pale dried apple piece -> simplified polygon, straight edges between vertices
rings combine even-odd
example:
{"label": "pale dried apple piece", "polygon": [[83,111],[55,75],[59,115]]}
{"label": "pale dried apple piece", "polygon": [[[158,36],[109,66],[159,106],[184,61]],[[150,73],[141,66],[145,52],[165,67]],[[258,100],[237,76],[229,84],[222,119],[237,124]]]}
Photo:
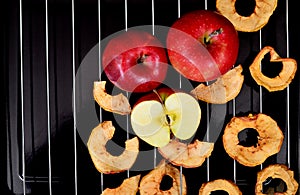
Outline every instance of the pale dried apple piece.
{"label": "pale dried apple piece", "polygon": [[299,184],[297,182],[294,178],[294,172],[287,167],[286,165],[280,164],[274,164],[266,167],[257,174],[257,180],[255,188],[255,194],[258,195],[263,195],[263,182],[270,178],[274,179],[278,178],[285,182],[287,188],[285,192],[281,193],[277,193],[275,194],[290,195],[295,195],[297,192]]}
{"label": "pale dried apple piece", "polygon": [[[265,114],[260,113],[255,115],[251,114],[247,116],[236,116],[232,118],[225,128],[223,136],[223,142],[224,148],[230,157],[236,160],[241,164],[246,166],[253,167],[261,164],[270,156],[275,154],[279,152],[284,138],[283,134],[276,121],[269,116]],[[257,138],[258,140],[257,144],[252,146],[246,147],[239,144],[238,133],[245,129],[255,129],[259,134]]]}
{"label": "pale dried apple piece", "polygon": [[242,73],[243,69],[241,65],[238,65],[220,77],[213,83],[210,85],[206,85],[202,83],[200,84],[194,89],[190,92],[198,99],[204,101],[208,103],[217,104],[223,104],[235,98],[239,93],[242,87],[244,80],[244,75],[242,75]]}
{"label": "pale dried apple piece", "polygon": [[126,140],[125,145],[125,149],[121,155],[117,156],[111,155],[106,149],[106,143],[111,140],[113,136],[116,128],[112,125],[112,121],[104,121],[94,128],[91,133],[87,144],[90,155],[96,169],[100,172],[106,174],[112,174],[122,172],[126,170],[130,169],[136,160],[139,150],[139,142],[137,137],[130,139]]}
{"label": "pale dried apple piece", "polygon": [[254,32],[259,30],[267,24],[270,18],[277,6],[277,0],[255,0],[255,6],[254,10],[252,14],[248,16],[243,16],[236,12],[235,4],[237,0],[217,0],[216,3],[216,7],[219,13],[220,13],[230,20],[231,22],[235,27],[237,31],[248,32]]}
{"label": "pale dried apple piece", "polygon": [[[291,58],[281,58],[271,46],[265,46],[259,53],[256,57],[253,62],[249,67],[251,75],[258,85],[260,85],[266,88],[270,92],[283,90],[284,89],[290,84],[294,77],[297,69],[297,61]],[[278,76],[274,77],[275,78],[270,78],[264,75],[261,71],[261,62],[264,57],[267,53],[270,53],[270,62],[281,62],[282,64],[282,69]]]}
{"label": "pale dried apple piece", "polygon": [[203,183],[199,191],[199,195],[210,195],[211,193],[211,192],[220,190],[225,191],[230,195],[242,195],[242,193],[239,188],[236,184],[229,180],[223,179],[217,179],[209,182]]}
{"label": "pale dried apple piece", "polygon": [[123,115],[126,115],[131,113],[131,107],[127,98],[121,93],[118,94],[113,96],[107,93],[105,88],[106,82],[107,81],[95,81],[94,84],[93,91],[93,95],[95,100],[101,108],[102,108],[107,111]]}
{"label": "pale dried apple piece", "polygon": [[101,195],[136,195],[136,194],[138,191],[139,183],[141,175],[137,175],[128,178],[124,180],[120,186],[116,188],[107,188],[103,191]]}
{"label": "pale dried apple piece", "polygon": [[180,142],[178,139],[172,139],[166,146],[158,148],[158,150],[163,157],[169,161],[174,165],[178,166],[182,166],[186,168],[193,168],[201,166],[207,157],[208,158],[211,154],[212,152],[214,147],[214,143],[206,142],[202,142],[196,139],[193,143],[188,144]]}
{"label": "pale dried apple piece", "polygon": [[[164,195],[170,195],[168,194],[176,195],[180,195],[178,194],[185,195],[187,193],[185,176],[182,173],[182,177],[180,177],[180,171],[175,167],[170,164],[169,164],[164,160],[162,160],[157,167],[156,167],[141,179],[139,190],[141,195],[157,194]],[[173,184],[171,188],[167,190],[161,190],[160,188],[160,184],[162,180],[164,175],[166,175],[170,176],[173,180]]]}

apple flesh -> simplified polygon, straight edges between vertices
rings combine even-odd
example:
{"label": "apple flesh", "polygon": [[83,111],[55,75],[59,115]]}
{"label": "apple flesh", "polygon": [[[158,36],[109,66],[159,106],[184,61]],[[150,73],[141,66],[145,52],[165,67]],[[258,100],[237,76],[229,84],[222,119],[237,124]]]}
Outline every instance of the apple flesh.
{"label": "apple flesh", "polygon": [[190,80],[201,82],[210,81],[214,80],[228,71],[235,63],[238,55],[239,47],[239,41],[238,34],[232,23],[224,16],[216,12],[209,10],[196,10],[186,14],[173,23],[167,35],[167,49],[170,62],[177,71]]}
{"label": "apple flesh", "polygon": [[[187,140],[193,136],[197,130],[200,123],[201,115],[201,111],[200,106],[197,100],[192,96],[184,92],[173,92],[173,93],[169,90],[160,89],[152,94],[145,96],[142,101],[138,101],[134,106],[131,113],[131,122],[132,128],[136,135],[149,144],[156,147],[162,147],[166,145],[170,142],[171,133],[176,137],[183,140]],[[148,98],[154,98],[152,99],[145,100]]]}
{"label": "apple flesh", "polygon": [[119,34],[111,39],[107,44],[103,52],[102,65],[105,73],[109,80],[116,86],[123,90],[131,92],[147,92],[153,90],[161,84],[166,77],[168,65],[168,60],[165,48],[159,40],[151,34],[145,31],[137,30],[129,30]]}

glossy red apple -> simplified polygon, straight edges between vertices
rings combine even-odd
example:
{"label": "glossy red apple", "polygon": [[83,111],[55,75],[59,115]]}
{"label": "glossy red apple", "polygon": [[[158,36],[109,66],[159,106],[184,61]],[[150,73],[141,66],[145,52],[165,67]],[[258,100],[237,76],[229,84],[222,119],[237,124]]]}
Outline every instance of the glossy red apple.
{"label": "glossy red apple", "polygon": [[123,90],[131,92],[146,92],[154,89],[162,83],[166,76],[168,65],[168,60],[166,50],[160,41],[154,36],[146,31],[136,30],[129,30],[118,34],[116,36],[109,40],[103,52],[102,65],[105,73],[109,80],[116,86]]}
{"label": "glossy red apple", "polygon": [[167,46],[169,59],[174,68],[185,77],[191,80],[201,82],[214,80],[228,71],[235,63],[238,55],[239,47],[239,41],[238,34],[232,23],[222,15],[216,12],[209,10],[197,10],[185,14],[182,17],[175,21],[169,30],[167,37]]}

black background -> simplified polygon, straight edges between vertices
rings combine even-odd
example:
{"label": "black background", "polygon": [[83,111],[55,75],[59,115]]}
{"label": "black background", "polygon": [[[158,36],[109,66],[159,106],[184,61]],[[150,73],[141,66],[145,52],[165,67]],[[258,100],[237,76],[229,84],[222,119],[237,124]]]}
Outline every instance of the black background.
{"label": "black background", "polygon": [[[51,148],[53,179],[53,194],[74,194],[75,187],[74,180],[74,151],[73,128],[72,99],[72,44],[71,1],[63,0],[49,0],[49,68],[50,84]],[[26,144],[26,175],[30,181],[27,185],[28,194],[49,194],[47,179],[48,170],[46,86],[45,45],[45,2],[40,0],[23,0],[23,44],[25,120]],[[19,177],[21,166],[21,138],[20,55],[19,2],[15,0],[1,2],[1,78],[1,106],[2,110],[0,135],[1,153],[0,160],[1,194],[22,194],[22,183]],[[236,107],[237,115],[243,115],[250,112],[259,113],[259,88],[249,74],[248,67],[260,49],[259,42],[260,32],[251,33],[239,32],[240,42],[240,51],[236,64],[242,64],[244,69],[245,81],[242,91],[236,100]],[[85,56],[98,42],[98,6],[96,0],[75,0],[75,64],[77,69]],[[279,0],[278,5],[269,22],[261,31],[262,46],[268,45],[273,46],[281,57],[287,57],[286,12],[286,1]],[[101,194],[101,177],[92,164],[87,149],[78,135],[77,140],[78,167],[78,194]],[[291,167],[295,173],[295,177],[299,182],[299,76],[298,71],[290,87]],[[125,29],[125,3],[121,0],[101,0],[101,40],[114,33]],[[263,112],[273,117],[285,134],[287,129],[286,98],[286,90],[271,93],[263,89]],[[227,155],[222,146],[222,142],[218,138],[210,162],[210,180],[220,178],[233,179],[233,160]],[[151,0],[128,0],[128,27],[152,24],[151,5]],[[155,1],[155,25],[170,26],[177,18],[177,1],[167,0]],[[289,56],[299,61],[299,34],[296,29],[299,22],[295,2],[289,1]],[[254,186],[257,172],[261,167],[250,168],[237,164],[237,183],[244,194],[254,194]],[[188,194],[197,194],[201,184],[207,181],[206,174],[206,162],[198,169],[183,169],[187,182]],[[190,11],[198,9],[204,9],[204,1],[194,0],[181,0],[181,15]],[[115,175],[104,175],[104,187],[117,187],[126,177],[126,172]],[[287,144],[285,139],[281,152],[269,158],[264,164],[279,163],[287,163],[286,156],[286,148]],[[249,13],[253,7],[254,1],[246,1],[238,0],[238,10],[243,13]],[[228,102],[227,109],[226,122],[232,117],[232,102]],[[215,10],[215,1],[208,1],[208,9]],[[279,72],[276,68],[271,71],[263,70],[266,74],[275,75]],[[123,136],[114,140],[121,145],[124,140]],[[131,172],[131,176],[140,173],[144,176],[148,171],[142,172]],[[104,112],[104,118],[110,118],[111,114]],[[206,110],[206,104],[201,103],[202,111]],[[205,119],[200,128],[206,128]],[[199,133],[198,138],[203,138],[203,134]],[[207,118],[204,111],[202,118]]]}

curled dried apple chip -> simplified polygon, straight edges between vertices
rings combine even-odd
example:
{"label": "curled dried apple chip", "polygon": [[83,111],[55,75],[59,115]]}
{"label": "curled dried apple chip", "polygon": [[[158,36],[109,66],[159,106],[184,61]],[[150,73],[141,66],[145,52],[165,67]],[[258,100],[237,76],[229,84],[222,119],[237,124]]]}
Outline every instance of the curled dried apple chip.
{"label": "curled dried apple chip", "polygon": [[126,170],[130,169],[136,160],[139,150],[139,142],[137,137],[130,139],[126,140],[125,145],[125,149],[121,155],[117,156],[111,155],[106,149],[106,144],[113,136],[115,131],[115,127],[113,126],[111,121],[104,121],[94,128],[91,133],[87,144],[90,156],[97,170],[102,173],[107,174],[112,174],[122,172]]}
{"label": "curled dried apple chip", "polygon": [[239,188],[236,184],[229,180],[223,179],[217,179],[203,184],[202,185],[199,191],[199,195],[209,195],[214,191],[225,191],[230,195],[242,195],[242,193]]}
{"label": "curled dried apple chip", "polygon": [[213,83],[210,85],[206,85],[202,83],[200,84],[194,89],[190,92],[198,99],[204,101],[208,103],[217,104],[223,104],[235,98],[239,93],[242,87],[244,81],[244,77],[242,74],[243,69],[241,65],[239,65],[234,68],[230,70],[226,73],[220,77]]}
{"label": "curled dried apple chip", "polygon": [[107,93],[105,88],[106,82],[107,81],[96,81],[94,82],[93,95],[95,100],[101,108],[102,108],[107,111],[117,113],[123,115],[130,114],[131,110],[131,107],[127,98],[121,93],[114,95],[114,96]]}
{"label": "curled dried apple chip", "polygon": [[[156,194],[168,195],[167,194],[177,195],[181,194],[182,195],[186,195],[187,191],[186,186],[186,182],[185,177],[182,173],[182,177],[180,177],[180,171],[176,168],[170,164],[166,163],[166,161],[162,160],[157,167],[152,170],[146,175],[141,179],[139,190],[141,195]],[[161,190],[160,188],[160,184],[162,180],[165,175],[167,175],[171,177],[173,181],[172,184],[173,184],[171,188],[167,190]]]}
{"label": "curled dried apple chip", "polygon": [[101,195],[136,195],[136,194],[138,191],[139,182],[141,175],[135,175],[137,176],[133,176],[124,180],[120,186],[116,188],[107,188],[103,191]]}
{"label": "curled dried apple chip", "polygon": [[266,167],[257,174],[257,181],[255,187],[255,194],[258,195],[262,195],[267,193],[263,193],[263,185],[264,185],[266,181],[271,182],[270,180],[275,179],[281,179],[284,183],[285,181],[286,187],[287,189],[283,192],[271,192],[270,194],[294,195],[297,193],[297,192],[299,184],[297,182],[294,178],[294,172],[287,167],[286,165],[280,164],[273,164]]}
{"label": "curled dried apple chip", "polygon": [[270,18],[277,6],[277,0],[255,0],[255,7],[253,11],[253,13],[248,16],[243,16],[236,12],[235,4],[237,0],[217,0],[216,3],[216,7],[218,11],[219,12],[231,21],[234,26],[235,26],[236,30],[246,32],[254,32],[259,30],[267,24]]}
{"label": "curled dried apple chip", "polygon": [[212,151],[214,147],[214,143],[206,142],[202,142],[196,139],[193,143],[189,144],[183,143],[181,142],[177,139],[172,139],[166,146],[158,148],[158,150],[162,156],[173,164],[177,166],[182,166],[186,168],[193,168],[198,167],[202,165],[206,158],[210,156]]}
{"label": "curled dried apple chip", "polygon": [[[256,57],[253,62],[249,67],[251,75],[258,85],[265,87],[268,91],[272,92],[273,91],[277,91],[285,89],[291,82],[295,75],[297,68],[297,61],[291,58],[281,58],[272,47],[268,46],[265,46],[259,53]],[[270,62],[281,62],[282,64],[282,69],[278,76],[274,77],[275,78],[270,78],[264,75],[261,71],[261,62],[264,57],[267,53],[270,53]]]}
{"label": "curled dried apple chip", "polygon": [[[276,121],[269,116],[261,113],[254,115],[250,114],[247,116],[243,116],[239,117],[237,116],[232,118],[225,128],[223,136],[223,143],[225,150],[231,158],[235,159],[241,164],[251,167],[258,165],[262,163],[270,156],[275,154],[279,152],[284,138],[283,134]],[[258,134],[257,139],[257,143],[250,146],[243,146],[239,140],[238,135],[241,131],[247,129],[251,129],[256,130]]]}

